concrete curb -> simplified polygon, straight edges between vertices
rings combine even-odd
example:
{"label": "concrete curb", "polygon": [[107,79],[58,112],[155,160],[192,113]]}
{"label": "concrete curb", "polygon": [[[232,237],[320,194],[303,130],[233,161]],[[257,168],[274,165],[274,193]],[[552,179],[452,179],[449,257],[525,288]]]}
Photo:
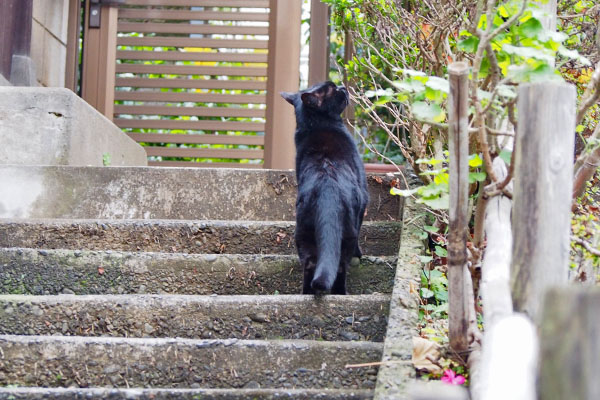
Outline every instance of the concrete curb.
{"label": "concrete curb", "polygon": [[425,209],[408,198],[405,204],[399,255],[395,281],[391,299],[387,330],[382,359],[383,364],[379,370],[374,399],[379,400],[395,400],[408,398],[407,389],[415,377],[415,370],[411,362],[412,354],[412,337],[418,335],[418,308],[419,302],[418,289],[420,285],[420,276],[421,266],[418,258],[424,247],[422,240],[418,236],[419,228],[424,226]]}

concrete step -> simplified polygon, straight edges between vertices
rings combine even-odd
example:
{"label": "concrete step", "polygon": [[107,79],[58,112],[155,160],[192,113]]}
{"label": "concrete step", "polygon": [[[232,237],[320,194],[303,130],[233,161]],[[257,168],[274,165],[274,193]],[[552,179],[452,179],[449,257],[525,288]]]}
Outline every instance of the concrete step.
{"label": "concrete step", "polygon": [[[295,220],[296,182],[294,171],[283,170],[218,169],[147,167],[109,167],[37,166],[1,165],[0,170],[0,182],[5,183],[0,190],[0,218],[154,219],[223,220]],[[403,198],[389,194],[391,183],[399,180],[399,176],[371,175],[367,180],[371,199],[366,220],[400,220]]]}
{"label": "concrete step", "polygon": [[[301,294],[302,272],[296,255],[256,255],[156,253],[72,250],[43,250],[23,248],[2,248],[0,252],[0,293],[45,295],[64,293],[84,294],[161,293],[206,295],[217,294]],[[350,294],[391,293],[397,260],[396,257],[381,257],[363,256],[359,265],[350,267],[347,283]]]}
{"label": "concrete step", "polygon": [[250,399],[255,400],[367,400],[373,398],[373,391],[365,389],[359,390],[337,389],[209,389],[120,389],[94,388],[87,389],[77,388],[0,388],[0,400],[61,400],[65,399],[78,400],[169,400],[246,400]]}
{"label": "concrete step", "polygon": [[384,338],[390,297],[385,295],[341,296],[325,296],[321,298],[299,295],[257,296],[192,296],[170,295],[130,295],[86,296],[66,295],[50,296],[0,295],[0,334],[39,335],[142,337],[182,337],[196,339],[297,339],[338,341],[361,340],[382,342]]}
{"label": "concrete step", "polygon": [[[285,221],[258,222],[250,221],[192,221],[170,220],[100,220],[14,219],[0,219],[0,247],[57,248],[71,249],[137,251],[196,253],[261,254],[296,254],[294,239],[295,222]],[[364,255],[397,255],[398,251],[401,226],[398,222],[366,222],[361,229],[360,240],[362,250]]]}
{"label": "concrete step", "polygon": [[30,336],[0,335],[0,385],[56,387],[145,387],[188,388],[194,385],[206,388],[237,388],[250,387],[273,388],[311,388],[316,389],[342,387],[350,389],[372,389],[375,384],[377,368],[346,368],[347,364],[374,362],[381,360],[382,344],[369,342],[329,342],[296,340],[290,341],[249,341],[233,339],[221,340],[107,338],[102,337]]}

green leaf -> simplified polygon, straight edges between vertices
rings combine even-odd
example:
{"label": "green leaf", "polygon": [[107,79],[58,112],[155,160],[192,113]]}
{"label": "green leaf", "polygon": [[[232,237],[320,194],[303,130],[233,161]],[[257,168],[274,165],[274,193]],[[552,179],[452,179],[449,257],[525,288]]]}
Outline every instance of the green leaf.
{"label": "green leaf", "polygon": [[421,197],[428,198],[436,197],[442,194],[448,194],[448,188],[447,184],[439,185],[433,183],[426,186],[422,186],[418,188],[418,193]]}
{"label": "green leaf", "polygon": [[418,159],[415,161],[417,165],[418,164],[425,164],[434,166],[442,162],[443,162],[443,160],[435,159],[436,158],[433,158],[429,159]]}
{"label": "green leaf", "polygon": [[407,197],[412,195],[419,190],[419,188],[403,190],[402,189],[398,189],[394,187],[393,186],[390,190],[390,194],[395,195],[404,196],[402,197]]}
{"label": "green leaf", "polygon": [[431,89],[430,87],[427,87],[425,92],[425,96],[427,100],[438,103],[438,104],[443,102],[444,100],[444,93],[438,90]]}
{"label": "green leaf", "polygon": [[469,163],[468,161],[469,166],[474,168],[479,167],[484,163],[478,154],[473,154],[469,156]]}
{"label": "green leaf", "polygon": [[480,182],[484,181],[486,178],[486,173],[484,172],[470,172],[469,175],[469,183],[473,183],[477,181]]}
{"label": "green leaf", "polygon": [[433,226],[426,225],[422,228],[426,231],[430,233],[435,233],[439,231],[439,228],[434,226]]}
{"label": "green leaf", "polygon": [[386,104],[394,99],[392,98],[394,97],[385,96],[383,97],[381,97],[372,104],[375,106],[380,106]]}
{"label": "green leaf", "polygon": [[510,14],[509,13],[504,5],[500,6],[499,6],[497,10],[498,14],[503,18],[509,18],[510,16]]}
{"label": "green leaf", "polygon": [[420,262],[425,264],[430,262],[433,261],[433,257],[431,256],[419,256],[419,260]]}
{"label": "green leaf", "polygon": [[554,57],[543,50],[530,47],[526,47],[514,46],[510,44],[505,44],[502,46],[502,50],[507,53],[527,59],[536,59],[541,60],[551,65],[554,61]]}
{"label": "green leaf", "polygon": [[573,59],[578,61],[582,64],[586,66],[590,66],[591,62],[585,57],[580,54],[577,50],[572,50],[568,49],[561,45],[558,49],[558,54],[566,58]]}
{"label": "green leaf", "polygon": [[111,154],[109,153],[103,153],[102,157],[102,161],[104,166],[110,166],[111,164]]}
{"label": "green leaf", "polygon": [[442,272],[436,269],[434,269],[430,271],[429,275],[429,279],[436,280],[434,279],[440,278],[444,278],[444,276]]}
{"label": "green leaf", "polygon": [[[447,314],[448,312],[449,305],[447,297],[447,291],[446,294],[446,299],[443,303],[438,306],[435,307],[432,311],[432,315],[436,315]],[[436,298],[438,301],[442,301],[441,300],[437,298],[437,295]]]}
{"label": "green leaf", "polygon": [[422,288],[421,287],[420,292],[421,297],[426,299],[429,298],[434,297],[434,292],[431,290],[427,288]]}
{"label": "green leaf", "polygon": [[435,248],[435,254],[439,256],[440,257],[447,257],[447,250],[442,247],[438,245],[436,245]]}
{"label": "green leaf", "polygon": [[537,82],[559,80],[563,80],[560,76],[556,74],[554,68],[553,68],[547,64],[542,64],[534,68],[528,65],[509,65],[507,73],[507,77],[517,82]]}
{"label": "green leaf", "polygon": [[418,101],[411,104],[411,110],[414,116],[418,119],[425,121],[432,121],[439,122],[445,118],[445,113],[443,109],[437,104],[430,104],[422,101]]}
{"label": "green leaf", "polygon": [[426,89],[422,82],[410,79],[407,80],[399,81],[394,81],[393,84],[396,88],[402,91],[413,93],[417,93],[421,92]]}
{"label": "green leaf", "polygon": [[557,74],[554,68],[546,64],[542,64],[535,68],[529,72],[529,81],[532,82],[560,81],[562,81],[561,76]]}
{"label": "green leaf", "polygon": [[567,39],[568,39],[568,35],[563,32],[545,30],[539,35],[538,39],[542,42],[546,42],[551,41],[557,44],[561,43]]}
{"label": "green leaf", "polygon": [[437,198],[429,199],[422,198],[417,200],[417,203],[421,203],[426,205],[432,209],[436,210],[447,209],[449,208],[449,196],[445,195],[441,196]]}
{"label": "green leaf", "polygon": [[438,290],[434,291],[434,296],[437,301],[441,303],[447,303],[448,301],[448,291],[446,290],[441,290],[437,291]]}
{"label": "green leaf", "polygon": [[508,165],[510,165],[512,153],[512,152],[513,151],[504,149],[500,152],[499,157]]}
{"label": "green leaf", "polygon": [[577,125],[576,130],[575,128],[576,133],[582,133],[584,131],[585,127],[586,126],[579,124],[581,125]]}
{"label": "green leaf", "polygon": [[431,76],[424,85],[434,90],[443,92],[445,93],[449,93],[449,82],[445,79],[434,76]]}
{"label": "green leaf", "polygon": [[458,47],[461,51],[469,53],[475,53],[479,44],[479,38],[478,38],[474,36],[471,36],[467,38],[458,42]]}
{"label": "green leaf", "polygon": [[539,33],[543,31],[543,27],[541,23],[538,19],[532,17],[523,23],[517,28],[517,32],[523,37],[532,38],[537,37]]}
{"label": "green leaf", "polygon": [[424,72],[415,70],[407,69],[397,69],[397,71],[409,76],[426,76],[426,74]]}
{"label": "green leaf", "polygon": [[420,175],[429,176],[438,176],[446,172],[447,170],[447,168],[441,168],[443,169],[433,170],[427,170],[420,173]]}
{"label": "green leaf", "polygon": [[386,89],[371,90],[367,90],[364,94],[366,97],[383,96],[390,96],[394,94],[390,88],[386,88]]}
{"label": "green leaf", "polygon": [[497,85],[496,90],[498,95],[509,99],[513,99],[517,97],[517,95],[513,87],[506,85]]}

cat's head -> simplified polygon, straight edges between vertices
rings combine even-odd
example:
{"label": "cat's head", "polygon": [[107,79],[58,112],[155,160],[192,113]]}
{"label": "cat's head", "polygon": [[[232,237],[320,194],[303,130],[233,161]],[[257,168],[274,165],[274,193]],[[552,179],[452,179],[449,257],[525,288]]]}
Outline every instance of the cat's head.
{"label": "cat's head", "polygon": [[297,109],[302,109],[306,111],[311,111],[332,116],[339,116],[349,103],[348,90],[342,85],[337,87],[332,81],[327,81],[313,86],[305,90],[295,93],[281,92],[281,96],[289,103]]}

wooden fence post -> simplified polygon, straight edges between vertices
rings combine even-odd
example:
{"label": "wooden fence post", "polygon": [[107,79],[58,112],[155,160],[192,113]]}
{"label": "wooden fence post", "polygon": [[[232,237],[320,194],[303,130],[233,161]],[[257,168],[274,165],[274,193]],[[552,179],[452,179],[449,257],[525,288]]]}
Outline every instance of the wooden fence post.
{"label": "wooden fence post", "polygon": [[600,368],[600,315],[598,311],[600,307],[600,290],[596,288],[567,287],[550,289],[546,294],[542,314],[540,333],[540,345],[539,400],[594,400],[600,398],[600,381],[596,373]]}
{"label": "wooden fence post", "polygon": [[65,87],[70,89],[76,93],[78,92],[79,64],[79,41],[80,33],[81,11],[81,0],[69,0],[68,22],[67,29],[67,48],[65,72]]}
{"label": "wooden fence post", "polygon": [[114,108],[114,102],[117,41],[117,28],[118,8],[113,6],[102,6],[100,13],[100,27],[90,27],[90,1],[86,1],[86,19],[84,26],[83,71],[81,85],[83,99],[112,121]]}
{"label": "wooden fence post", "polygon": [[468,329],[469,307],[468,294],[465,288],[465,273],[467,266],[467,255],[466,246],[468,230],[467,231],[468,196],[468,78],[469,66],[463,62],[458,62],[450,65],[448,69],[450,85],[449,106],[449,183],[450,196],[448,247],[449,312],[449,338],[451,347],[456,351],[465,351],[468,347]]}
{"label": "wooden fence post", "polygon": [[311,0],[310,34],[309,53],[308,87],[328,79],[329,72],[329,55],[330,51],[329,38],[329,6],[320,0]]}
{"label": "wooden fence post", "polygon": [[513,250],[511,274],[511,286],[515,311],[524,312],[537,322],[542,295],[547,287],[566,283],[568,279],[571,190],[573,186],[573,162],[575,119],[575,91],[574,86],[560,82],[544,82],[521,85],[519,89],[518,111],[519,121],[515,147],[513,210]]}
{"label": "wooden fence post", "polygon": [[297,92],[299,85],[299,62],[300,46],[301,0],[270,0],[269,33],[267,81],[267,94],[264,161],[264,168],[281,169],[293,169],[295,164],[294,156],[295,152],[293,135],[295,130],[295,123],[294,110],[280,95],[280,91]]}

